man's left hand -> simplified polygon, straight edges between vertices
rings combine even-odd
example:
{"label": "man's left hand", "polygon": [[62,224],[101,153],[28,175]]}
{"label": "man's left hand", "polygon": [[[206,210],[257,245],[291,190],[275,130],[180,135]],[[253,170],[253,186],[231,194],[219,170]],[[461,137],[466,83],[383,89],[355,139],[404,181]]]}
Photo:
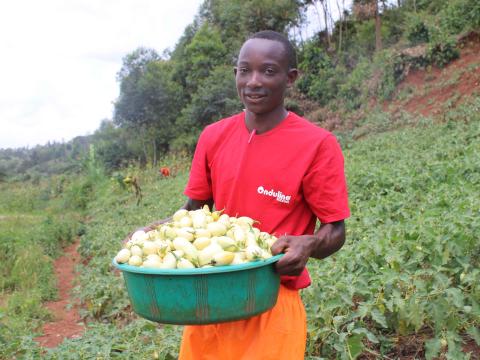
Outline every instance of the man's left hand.
{"label": "man's left hand", "polygon": [[280,253],[286,253],[276,264],[277,272],[281,275],[300,275],[307,263],[309,257],[313,257],[318,259],[322,259],[329,256],[339,250],[343,245],[345,241],[345,225],[343,220],[322,224],[317,232],[313,235],[306,235],[296,236],[286,235],[279,238],[271,247],[272,254],[276,255]]}
{"label": "man's left hand", "polygon": [[316,240],[314,235],[303,235],[301,236],[282,236],[275,242],[271,248],[272,254],[275,255],[282,253],[286,254],[276,263],[276,270],[281,275],[291,275],[295,276],[300,275],[306,264],[311,254],[312,243]]}

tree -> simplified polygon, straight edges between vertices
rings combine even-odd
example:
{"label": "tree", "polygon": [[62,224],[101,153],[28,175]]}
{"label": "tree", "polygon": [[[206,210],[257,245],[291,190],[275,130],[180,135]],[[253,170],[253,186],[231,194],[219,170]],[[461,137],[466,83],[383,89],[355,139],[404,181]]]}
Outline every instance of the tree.
{"label": "tree", "polygon": [[129,85],[123,81],[130,79],[138,79],[145,70],[147,65],[151,62],[160,60],[160,57],[157,52],[153,49],[143,47],[139,47],[131,53],[127,54],[122,60],[122,67],[117,74],[117,81],[120,81],[121,87]]}
{"label": "tree", "polygon": [[353,4],[353,8],[355,16],[361,20],[366,20],[371,18],[375,18],[375,49],[378,53],[382,48],[381,29],[381,20],[379,8],[378,0],[354,0]]}
{"label": "tree", "polygon": [[178,149],[184,149],[193,150],[200,132],[205,126],[227,116],[234,114],[242,109],[242,105],[238,98],[235,85],[233,69],[230,65],[221,65],[212,70],[209,77],[205,79],[201,82],[199,87],[203,90],[195,93],[190,104],[182,110],[181,116],[177,119],[176,126],[179,132],[176,137],[174,147]]}
{"label": "tree", "polygon": [[117,75],[117,79],[120,83],[120,94],[118,99],[115,104],[114,113],[114,120],[116,124],[125,127],[135,127],[142,123],[145,119],[144,108],[144,99],[138,85],[139,82],[146,70],[148,64],[159,59],[158,55],[153,49],[139,48],[124,57],[122,67]]}
{"label": "tree", "polygon": [[111,120],[106,119],[101,122],[100,127],[95,132],[93,136],[97,155],[100,160],[107,170],[113,170],[121,167],[127,165],[129,161],[135,159],[135,148],[131,143],[131,138],[129,142],[128,132],[124,129],[115,126]]}
{"label": "tree", "polygon": [[345,0],[342,0],[341,4],[340,6],[339,0],[336,0],[337,9],[339,14],[338,29],[338,52],[342,52],[343,29],[344,19],[346,14],[345,5]]}
{"label": "tree", "polygon": [[373,1],[373,2],[375,6],[375,37],[376,41],[375,42],[375,46],[376,52],[380,51],[382,48],[381,27],[381,21],[378,2],[377,0]]}
{"label": "tree", "polygon": [[229,58],[225,63],[229,65],[236,55],[243,41],[250,35],[261,30],[274,30],[286,34],[288,30],[299,25],[302,19],[304,5],[302,1],[298,0],[265,0],[261,1],[251,0],[206,0],[200,12],[201,18],[213,24],[219,29],[222,41],[226,45]]}
{"label": "tree", "polygon": [[328,54],[318,43],[314,38],[306,42],[300,53],[300,57],[299,68],[302,73],[296,84],[297,88],[303,93],[319,102],[319,104],[324,105],[334,98],[337,91],[337,86],[336,81],[338,77],[337,71],[331,57]]}
{"label": "tree", "polygon": [[191,94],[196,92],[199,84],[202,80],[208,77],[211,71],[215,66],[223,64],[227,62],[226,55],[226,48],[222,42],[218,29],[206,22],[201,26],[185,49],[185,59],[186,65],[189,70],[186,79],[187,91]]}
{"label": "tree", "polygon": [[187,103],[189,99],[191,94],[187,91],[186,92],[187,87],[186,80],[188,73],[189,75],[190,70],[186,61],[187,56],[186,53],[186,48],[191,42],[199,28],[199,24],[198,17],[196,17],[193,23],[187,26],[184,32],[171,54],[170,60],[173,64],[173,70],[172,77],[173,81],[181,85],[184,90],[184,103]]}
{"label": "tree", "polygon": [[132,130],[142,144],[145,163],[150,157],[148,147],[151,148],[152,165],[156,165],[158,152],[168,150],[168,145],[172,137],[173,123],[179,111],[179,105],[182,94],[182,88],[172,80],[172,64],[168,61],[160,59],[154,50],[140,48],[125,57],[123,65],[118,76],[120,83],[120,96],[115,104],[114,123],[124,128]]}
{"label": "tree", "polygon": [[329,2],[326,0],[304,0],[304,6],[312,6],[315,11],[317,15],[319,24],[321,25],[322,21],[318,7],[318,3],[321,6],[323,15],[323,21],[325,27],[324,29],[324,33],[327,40],[327,47],[330,48],[331,44],[331,30],[329,27],[329,18],[333,24],[331,12],[329,9]]}

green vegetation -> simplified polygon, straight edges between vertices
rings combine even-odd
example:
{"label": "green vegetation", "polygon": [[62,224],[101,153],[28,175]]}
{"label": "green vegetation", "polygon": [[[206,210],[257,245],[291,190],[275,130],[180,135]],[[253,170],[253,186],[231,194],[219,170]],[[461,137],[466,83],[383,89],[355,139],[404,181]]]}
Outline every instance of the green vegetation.
{"label": "green vegetation", "polygon": [[[445,350],[448,359],[466,359],[460,346],[466,333],[477,339],[480,314],[479,259],[480,245],[478,241],[480,201],[480,195],[477,190],[480,183],[480,150],[477,145],[480,130],[477,101],[469,110],[469,124],[449,121],[441,125],[404,129],[369,138],[354,144],[346,154],[352,216],[348,222],[348,243],[337,255],[324,261],[311,263],[314,272],[317,276],[313,286],[303,293],[309,315],[309,352],[316,356],[320,350],[325,358],[352,358],[366,350],[380,358],[395,352],[399,337],[414,334],[425,341],[426,357],[430,359]],[[447,340],[448,350],[441,346],[442,339]]]}
{"label": "green vegetation", "polygon": [[75,237],[82,232],[80,205],[74,200],[88,201],[88,194],[78,190],[84,188],[80,183],[60,177],[53,177],[47,181],[0,184],[0,358],[8,358],[24,346],[34,348],[32,339],[42,322],[53,317],[44,307],[43,302],[54,299],[57,295],[56,283],[53,274],[53,259],[62,253],[62,247],[74,241]]}
{"label": "green vegetation", "polygon": [[87,203],[91,200],[95,185],[103,175],[95,160],[93,148],[83,166],[85,173],[81,176],[51,176],[44,180],[37,178],[31,181],[0,183],[0,358],[7,358],[32,352],[38,355],[39,349],[33,339],[41,328],[41,324],[53,316],[44,307],[43,302],[57,298],[57,286],[53,271],[53,259],[62,254],[62,248],[74,241],[76,237],[84,234],[85,228],[83,222]]}

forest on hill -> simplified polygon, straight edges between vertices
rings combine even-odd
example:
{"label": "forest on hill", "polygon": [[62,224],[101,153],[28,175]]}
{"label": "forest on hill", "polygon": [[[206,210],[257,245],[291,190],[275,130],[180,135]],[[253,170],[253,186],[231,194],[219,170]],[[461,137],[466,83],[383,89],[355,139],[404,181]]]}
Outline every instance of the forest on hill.
{"label": "forest on hill", "polygon": [[[250,34],[260,30],[271,29],[287,34],[296,47],[301,76],[287,98],[286,107],[332,130],[348,123],[351,128],[368,113],[362,110],[392,98],[397,86],[412,69],[427,69],[444,66],[459,56],[460,37],[480,28],[480,3],[475,0],[405,0],[389,1],[355,0],[348,9],[341,1],[304,0],[261,1],[218,0],[204,0],[193,22],[187,27],[175,47],[168,51],[140,47],[125,56],[117,75],[120,91],[115,103],[112,119],[105,119],[93,135],[78,137],[66,143],[55,143],[27,148],[0,150],[0,179],[36,179],[44,175],[81,171],[91,150],[109,172],[130,165],[156,166],[167,153],[191,153],[204,126],[241,110],[242,106],[237,97],[232,70],[239,47]],[[316,16],[309,21],[318,21],[324,29],[308,38],[303,35],[308,25],[306,12],[315,8]],[[332,113],[335,120],[332,127]]]}

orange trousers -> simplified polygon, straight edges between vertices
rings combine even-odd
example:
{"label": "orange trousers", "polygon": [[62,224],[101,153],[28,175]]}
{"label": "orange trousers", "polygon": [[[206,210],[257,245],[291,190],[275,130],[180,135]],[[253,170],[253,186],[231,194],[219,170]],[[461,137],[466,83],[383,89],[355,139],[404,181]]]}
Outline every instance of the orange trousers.
{"label": "orange trousers", "polygon": [[180,351],[179,360],[297,360],[304,359],[306,340],[306,313],[298,290],[292,290],[281,285],[276,305],[269,311],[248,319],[224,323],[208,325],[199,325],[185,326]]}

